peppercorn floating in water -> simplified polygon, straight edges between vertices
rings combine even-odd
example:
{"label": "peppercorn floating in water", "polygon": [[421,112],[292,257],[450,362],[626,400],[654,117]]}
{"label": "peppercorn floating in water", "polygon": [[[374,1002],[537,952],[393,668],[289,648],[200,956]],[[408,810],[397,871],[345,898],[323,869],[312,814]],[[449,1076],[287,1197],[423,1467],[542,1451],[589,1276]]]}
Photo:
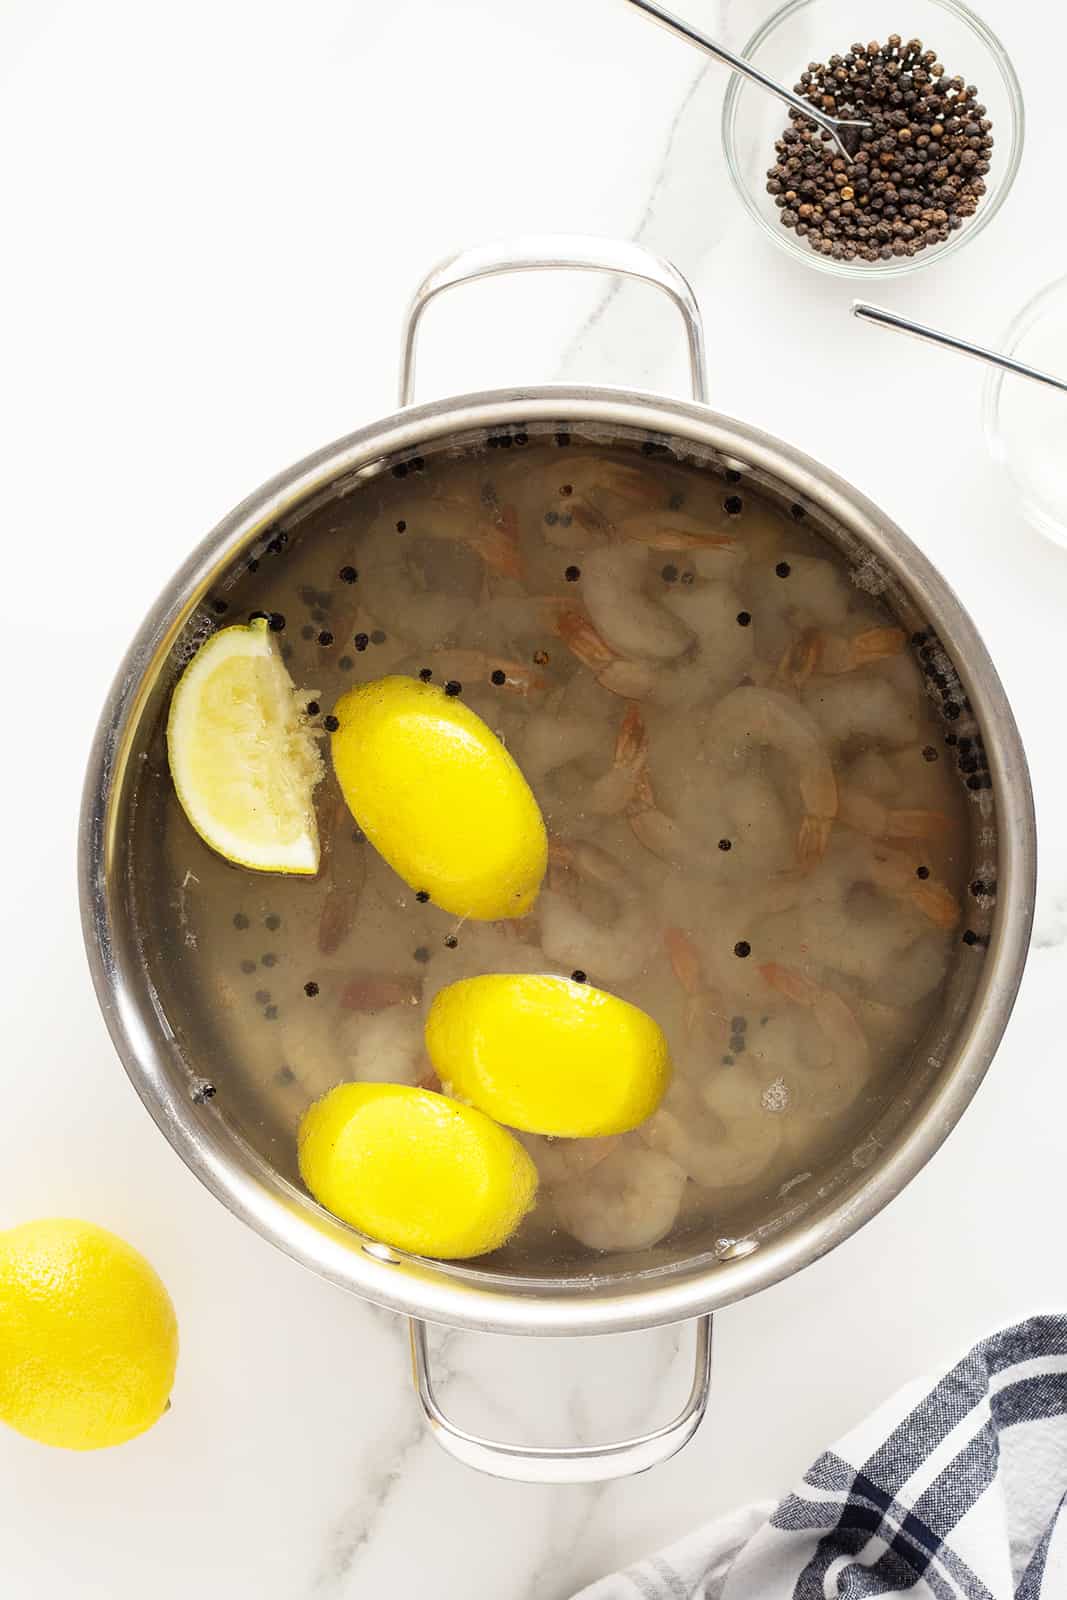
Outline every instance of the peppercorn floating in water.
{"label": "peppercorn floating in water", "polygon": [[[603,997],[636,1006],[661,1028],[677,1070],[659,1109],[633,1130],[571,1140],[526,1130],[517,1136],[541,1171],[542,1197],[493,1267],[528,1274],[596,1270],[596,1252],[664,1243],[665,1255],[748,1232],[779,1212],[782,1187],[850,1158],[909,1077],[912,1053],[941,1014],[941,985],[979,983],[996,899],[996,796],[980,732],[948,652],[919,615],[899,616],[822,528],[818,503],[768,497],[754,477],[622,431],[612,442],[555,421],[517,447],[444,444],[425,455],[425,471],[394,478],[390,463],[295,522],[285,554],[219,577],[232,617],[286,615],[283,634],[256,623],[263,652],[291,641],[293,740],[352,744],[314,790],[322,861],[318,874],[265,876],[219,858],[190,829],[165,771],[152,759],[136,777],[137,874],[129,887],[160,1004],[200,1081],[218,1086],[204,1113],[229,1123],[281,1177],[299,1183],[296,1129],[305,1110],[340,1083],[445,1090],[425,1049],[425,1021],[444,986],[503,975],[574,983],[592,1011]],[[527,914],[505,918],[506,905],[444,904],[439,876],[467,839],[483,852],[492,842],[447,752],[454,748],[514,794],[514,761],[548,830],[547,874]],[[395,683],[411,768],[369,741],[360,706],[386,679]],[[484,1054],[451,1087],[491,1078]],[[252,677],[249,709],[277,679]],[[350,765],[356,823],[338,782]],[[404,861],[387,838],[427,853]],[[429,770],[434,749],[448,764],[439,781]],[[225,637],[209,604],[199,621]]]}
{"label": "peppercorn floating in water", "polygon": [[775,147],[777,161],[768,171],[767,191],[773,196],[783,224],[807,240],[812,251],[839,261],[874,262],[914,256],[929,246],[946,241],[975,212],[985,192],[993,144],[992,125],[973,85],[948,75],[933,50],[894,34],[885,43],[853,44],[848,53],[810,64],[794,87],[796,92],[835,117],[868,121],[854,159],[846,160],[828,133],[796,111]]}

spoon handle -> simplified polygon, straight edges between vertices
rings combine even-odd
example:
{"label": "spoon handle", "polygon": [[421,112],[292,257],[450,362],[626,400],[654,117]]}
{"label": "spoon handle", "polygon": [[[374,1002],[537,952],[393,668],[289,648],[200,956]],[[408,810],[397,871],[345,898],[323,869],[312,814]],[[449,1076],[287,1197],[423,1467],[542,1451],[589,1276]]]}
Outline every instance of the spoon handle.
{"label": "spoon handle", "polygon": [[969,341],[915,322],[896,313],[857,300],[852,303],[852,312],[858,318],[958,352],[1043,384],[1067,393],[1067,382],[1000,353],[974,344]]}
{"label": "spoon handle", "polygon": [[820,112],[810,102],[789,90],[748,61],[716,42],[688,23],[651,0],[629,0],[630,4],[643,12],[659,25],[676,34],[776,96],[786,104],[827,130],[837,139],[835,119]]}

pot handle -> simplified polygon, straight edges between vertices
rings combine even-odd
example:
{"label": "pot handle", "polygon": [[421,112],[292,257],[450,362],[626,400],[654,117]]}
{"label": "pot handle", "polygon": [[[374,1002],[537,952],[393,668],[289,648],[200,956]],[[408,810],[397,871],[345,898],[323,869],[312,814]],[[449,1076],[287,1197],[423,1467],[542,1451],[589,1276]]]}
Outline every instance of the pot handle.
{"label": "pot handle", "polygon": [[404,319],[400,373],[399,396],[402,407],[413,403],[416,347],[420,320],[427,305],[441,292],[470,281],[511,272],[551,270],[600,271],[643,281],[660,289],[671,299],[682,317],[686,331],[693,398],[702,404],[707,402],[707,374],[703,328],[699,307],[689,283],[675,266],[633,242],[583,235],[527,235],[475,247],[441,261],[418,286]]}
{"label": "pot handle", "polygon": [[487,1440],[459,1427],[443,1414],[432,1387],[426,1322],[410,1318],[411,1352],[415,1387],[429,1428],[440,1446],[462,1463],[498,1478],[545,1484],[585,1484],[608,1481],[640,1473],[669,1459],[691,1439],[702,1419],[707,1405],[711,1373],[712,1319],[711,1314],[696,1318],[695,1371],[689,1396],[677,1417],[649,1433],[603,1445],[575,1446],[538,1446]]}

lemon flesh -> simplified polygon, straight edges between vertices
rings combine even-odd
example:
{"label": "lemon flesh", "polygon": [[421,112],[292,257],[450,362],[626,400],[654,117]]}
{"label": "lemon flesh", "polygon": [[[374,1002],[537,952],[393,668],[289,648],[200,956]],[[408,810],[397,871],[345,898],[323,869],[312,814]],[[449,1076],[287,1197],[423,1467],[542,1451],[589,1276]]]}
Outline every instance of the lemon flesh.
{"label": "lemon flesh", "polygon": [[456,1095],[503,1123],[526,1132],[572,1138],[618,1134],[637,1127],[656,1110],[670,1082],[671,1064],[666,1039],[658,1024],[641,1009],[601,990],[560,977],[536,975],[487,975],[459,981],[437,992],[426,1023],[426,1047],[438,1076]]}
{"label": "lemon flesh", "polygon": [[457,916],[491,920],[524,916],[539,892],[547,862],[547,838],[539,807],[519,767],[487,724],[459,700],[446,696],[440,687],[403,676],[391,676],[351,689],[334,708],[340,725],[332,737],[332,760],[346,802],[366,837],[412,889],[426,891],[436,906]]}
{"label": "lemon flesh", "polygon": [[334,1088],[306,1111],[299,1130],[299,1167],[306,1186],[320,1204],[370,1237],[413,1253],[447,1260],[483,1255],[506,1242],[535,1202],[538,1179],[534,1163],[516,1139],[480,1112],[429,1091],[393,1084],[347,1083]]}
{"label": "lemon flesh", "polygon": [[181,677],[172,699],[167,731],[169,763],[178,798],[191,824],[209,846],[230,861],[257,870],[302,874],[315,874],[319,864],[319,840],[311,799],[324,767],[313,738],[301,717],[300,698],[272,641],[265,619],[250,624],[222,629],[202,646]]}
{"label": "lemon flesh", "polygon": [[176,1369],[178,1339],[175,1311],[165,1288],[148,1262],[122,1239],[94,1224],[61,1217],[25,1223],[0,1234],[0,1420],[40,1443],[76,1450],[89,1450],[123,1443],[150,1428],[166,1409]]}

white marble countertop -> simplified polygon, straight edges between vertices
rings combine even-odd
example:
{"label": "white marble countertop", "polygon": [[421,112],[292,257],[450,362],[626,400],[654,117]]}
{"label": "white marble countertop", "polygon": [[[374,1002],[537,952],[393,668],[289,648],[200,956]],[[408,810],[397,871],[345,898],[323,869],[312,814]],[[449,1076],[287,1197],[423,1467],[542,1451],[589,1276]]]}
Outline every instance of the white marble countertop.
{"label": "white marble countertop", "polygon": [[[1067,973],[1067,758],[1061,745],[1066,557],[1023,525],[983,449],[979,368],[850,323],[851,286],[793,264],[756,233],[730,189],[718,148],[722,75],[611,0],[545,0],[519,8],[483,0],[285,3],[201,0],[163,9],[121,0],[6,0],[0,11],[2,370],[6,576],[2,666],[11,723],[1,796],[5,883],[0,1222],[62,1211],[90,1216],[132,1238],[157,1263],[178,1305],[184,1346],[172,1414],[137,1444],[85,1458],[46,1450],[0,1432],[0,1568],[5,1600],[212,1596],[269,1600],[425,1593],[447,1600],[551,1600],[743,1499],[776,1497],[825,1444],[896,1386],[1001,1319],[1065,1301],[1063,1251],[1049,1249],[1067,1151],[1061,1005]],[[73,882],[80,774],[103,694],[141,614],[193,542],[252,486],[310,449],[393,407],[399,314],[412,285],[440,254],[487,237],[547,228],[640,237],[688,272],[708,314],[714,404],[792,440],[849,477],[906,527],[956,587],[983,632],[1015,706],[1032,764],[1044,853],[1034,949],[1015,1016],[986,1085],[944,1150],[891,1208],[823,1263],[720,1318],[714,1393],[707,1421],[691,1448],[653,1475],[606,1489],[540,1489],[485,1480],[445,1459],[419,1427],[400,1322],[316,1280],[233,1220],[192,1178],[153,1127],[123,1075],[95,1006],[81,948]],[[602,284],[561,280],[493,285],[479,303],[441,305],[425,338],[421,393],[562,376],[670,389],[681,384],[682,356],[632,289],[604,304]],[[955,261],[879,289],[881,301],[991,340],[1034,289],[1063,269],[1067,230],[1052,142],[1063,133],[1064,18],[1039,0],[983,0],[1014,57],[1028,103],[1029,144],[1015,191],[994,226]],[[689,1338],[674,1330],[567,1349],[447,1335],[445,1393],[463,1418],[542,1440],[568,1432],[581,1439],[663,1415],[685,1383]],[[766,10],[758,0],[694,0],[690,12],[739,46]],[[1015,246],[1023,217],[1042,218],[1037,236]]]}

